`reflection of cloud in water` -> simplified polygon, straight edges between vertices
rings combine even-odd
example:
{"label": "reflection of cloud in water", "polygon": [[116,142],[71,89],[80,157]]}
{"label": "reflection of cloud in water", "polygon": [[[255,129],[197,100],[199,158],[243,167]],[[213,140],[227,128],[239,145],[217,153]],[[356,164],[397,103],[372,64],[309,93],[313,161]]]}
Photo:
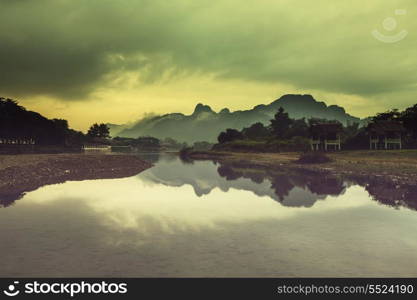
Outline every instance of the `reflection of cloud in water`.
{"label": "reflection of cloud in water", "polygon": [[187,184],[191,185],[194,189],[196,195],[201,196],[210,193],[212,189],[218,186],[222,186],[223,181],[221,177],[219,177],[216,171],[217,167],[213,162],[206,161],[189,164],[185,164],[177,159],[175,160],[160,160],[158,164],[147,171],[137,176],[141,179],[147,181],[164,184],[170,186],[176,186],[178,187]]}

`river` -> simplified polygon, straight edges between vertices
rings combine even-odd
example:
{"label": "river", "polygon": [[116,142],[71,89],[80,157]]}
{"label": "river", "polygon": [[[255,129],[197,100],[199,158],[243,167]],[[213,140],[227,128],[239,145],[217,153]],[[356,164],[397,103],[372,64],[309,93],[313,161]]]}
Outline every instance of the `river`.
{"label": "river", "polygon": [[27,193],[20,199],[0,209],[0,277],[277,277],[417,277],[417,190],[409,188],[377,186],[367,182],[359,182],[311,173],[305,174],[283,170],[256,170],[237,164],[222,164],[211,161],[182,162],[177,156],[165,154],[144,157],[153,161],[155,166],[133,177],[118,179],[75,181],[45,186]]}

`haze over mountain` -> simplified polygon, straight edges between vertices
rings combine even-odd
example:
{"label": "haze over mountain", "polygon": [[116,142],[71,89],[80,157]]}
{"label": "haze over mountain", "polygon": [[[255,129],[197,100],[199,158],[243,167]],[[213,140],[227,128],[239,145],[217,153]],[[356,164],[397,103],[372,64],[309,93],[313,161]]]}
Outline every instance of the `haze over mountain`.
{"label": "haze over mountain", "polygon": [[[181,113],[173,113],[145,118],[136,122],[132,127],[119,130],[111,131],[112,136],[117,136],[136,138],[140,136],[153,136],[159,138],[171,137],[179,141],[193,142],[198,141],[206,141],[215,142],[220,132],[227,128],[241,129],[257,122],[261,122],[267,125],[279,108],[283,107],[290,117],[295,119],[306,118],[319,118],[331,120],[338,120],[344,124],[356,122],[360,123],[360,119],[346,113],[345,108],[335,105],[328,106],[323,102],[317,101],[310,95],[298,95],[288,94],[266,105],[262,104],[256,106],[249,110],[241,110],[232,112],[228,109],[224,108],[217,113],[212,110],[210,106],[199,103],[191,115],[185,115]],[[120,127],[112,127],[115,129],[120,129]]]}

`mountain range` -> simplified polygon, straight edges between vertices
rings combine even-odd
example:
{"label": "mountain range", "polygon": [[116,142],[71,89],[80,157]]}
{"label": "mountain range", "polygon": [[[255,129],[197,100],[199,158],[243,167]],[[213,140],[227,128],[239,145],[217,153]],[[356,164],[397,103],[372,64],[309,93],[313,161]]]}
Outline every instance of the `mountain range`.
{"label": "mountain range", "polygon": [[109,124],[111,135],[114,136],[136,138],[140,136],[153,136],[161,139],[169,137],[182,142],[187,142],[204,141],[215,142],[219,133],[227,128],[232,128],[240,130],[257,122],[261,122],[267,125],[281,106],[293,119],[307,118],[317,118],[331,120],[337,120],[346,125],[353,122],[362,123],[359,118],[349,115],[344,108],[336,105],[331,105],[327,106],[324,102],[315,100],[312,95],[305,95],[287,94],[274,101],[269,104],[264,104],[258,105],[248,110],[240,110],[232,112],[226,107],[218,112],[213,111],[210,106],[200,103],[196,105],[194,111],[191,115],[187,115],[180,113],[171,113],[163,115],[144,118],[129,126]]}

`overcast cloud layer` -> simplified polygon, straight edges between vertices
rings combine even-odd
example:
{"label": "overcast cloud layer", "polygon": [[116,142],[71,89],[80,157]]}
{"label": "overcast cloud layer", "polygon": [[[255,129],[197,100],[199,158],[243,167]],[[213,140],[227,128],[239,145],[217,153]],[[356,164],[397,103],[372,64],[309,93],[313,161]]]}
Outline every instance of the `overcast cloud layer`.
{"label": "overcast cloud layer", "polygon": [[[0,0],[0,95],[28,98],[43,95],[59,101],[87,100],[90,94],[128,74],[136,76],[141,86],[199,76],[211,75],[218,80],[238,80],[245,82],[289,85],[298,88],[347,95],[356,95],[374,101],[395,101],[400,106],[416,102],[417,76],[416,34],[417,28],[417,5],[414,0],[394,1],[273,0],[244,1],[230,0],[163,1],[132,0]],[[399,42],[390,44],[379,41],[370,34],[374,28],[387,35],[394,35],[404,29],[408,31],[408,36]],[[394,17],[398,24],[390,33],[382,27],[382,21],[387,17]],[[395,15],[395,9],[407,9],[407,15]]]}

